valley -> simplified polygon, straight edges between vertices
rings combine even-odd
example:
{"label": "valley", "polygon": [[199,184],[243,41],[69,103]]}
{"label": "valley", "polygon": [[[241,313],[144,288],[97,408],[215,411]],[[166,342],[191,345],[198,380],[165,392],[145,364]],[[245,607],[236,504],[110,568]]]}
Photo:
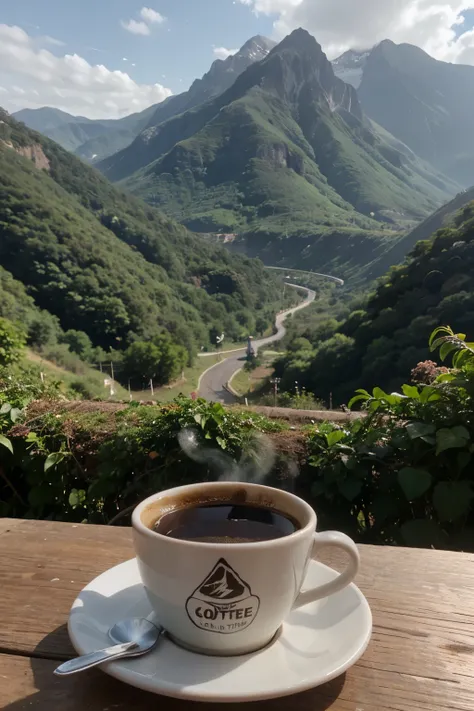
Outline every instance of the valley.
{"label": "valley", "polygon": [[[339,404],[348,399],[352,388],[378,382],[395,386],[414,358],[421,359],[429,329],[443,321],[466,323],[446,302],[471,298],[463,270],[456,278],[455,259],[428,273],[442,291],[435,300],[435,287],[411,286],[407,293],[421,296],[416,306],[398,307],[384,296],[410,283],[413,266],[428,247],[417,246],[418,240],[431,240],[436,232],[470,235],[470,202],[473,198],[467,147],[462,158],[453,137],[465,146],[474,68],[440,62],[414,46],[384,41],[363,51],[348,51],[331,62],[312,34],[299,27],[279,42],[257,34],[224,59],[219,59],[185,91],[119,119],[91,119],[54,108],[28,109],[0,116],[0,279],[0,317],[12,324],[33,355],[75,375],[109,362],[118,382],[117,389],[145,399],[151,385],[167,400],[182,389],[188,396],[200,380],[200,394],[209,400],[232,401],[224,386],[241,364],[239,350],[206,371],[200,355],[212,353],[225,331],[225,343],[243,343],[251,333],[259,344],[276,343],[274,369],[286,389],[296,380],[325,402],[330,391]],[[97,393],[96,375],[86,376],[86,383],[69,377],[65,386],[81,396]],[[283,286],[288,274],[310,296],[300,305],[295,291]],[[333,275],[334,288],[317,281],[321,275]],[[264,340],[277,315],[277,333]],[[438,91],[444,92],[445,105],[435,104]],[[394,371],[392,350],[402,362]],[[399,350],[403,342],[408,351],[404,361]],[[443,283],[448,270],[454,287]],[[290,315],[284,327],[282,312]],[[425,136],[421,125],[431,127]]]}

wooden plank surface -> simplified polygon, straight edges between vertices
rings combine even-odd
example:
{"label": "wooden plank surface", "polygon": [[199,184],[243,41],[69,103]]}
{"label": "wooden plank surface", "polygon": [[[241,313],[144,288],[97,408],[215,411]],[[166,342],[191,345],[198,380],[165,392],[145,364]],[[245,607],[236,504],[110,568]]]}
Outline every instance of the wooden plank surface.
{"label": "wooden plank surface", "polygon": [[[357,582],[369,601],[374,617],[373,639],[364,657],[337,685],[293,697],[302,709],[332,708],[336,711],[383,711],[387,709],[433,711],[474,711],[474,555],[423,550],[361,546],[362,569]],[[149,709],[153,703],[148,695],[126,688],[101,674],[88,677],[84,692],[79,681],[57,680],[49,674],[55,663],[47,660],[68,658],[72,653],[65,626],[69,609],[77,593],[95,576],[109,567],[133,556],[130,530],[49,522],[20,521],[0,529],[0,650],[6,653],[0,660],[0,684],[0,708],[16,711],[23,708],[100,709],[126,708],[124,698],[128,699],[128,708]],[[326,561],[338,568],[342,559],[333,554]],[[171,709],[180,703],[160,700],[160,705]],[[37,679],[43,680],[44,690],[35,691]],[[282,701],[263,704],[282,709]],[[53,702],[65,696],[60,705]],[[102,688],[110,690],[103,697]],[[93,679],[101,681],[94,686]]]}
{"label": "wooden plank surface", "polygon": [[66,624],[69,610],[79,591],[96,576],[108,568],[134,556],[130,529],[24,520],[0,536],[0,652],[11,651],[59,659],[67,659],[75,653],[67,635]]}
{"label": "wooden plank surface", "polygon": [[[285,698],[247,704],[196,704],[195,708],[213,711],[289,711],[324,711],[328,708],[332,711],[435,711],[472,711],[472,693],[464,687],[442,681],[411,676],[405,677],[395,672],[373,670],[356,666],[334,681],[319,688]],[[57,662],[49,660],[9,655],[0,655],[0,708],[4,711],[136,711],[189,711],[191,706],[189,702],[161,697],[130,687],[96,670],[61,679],[52,675]]]}

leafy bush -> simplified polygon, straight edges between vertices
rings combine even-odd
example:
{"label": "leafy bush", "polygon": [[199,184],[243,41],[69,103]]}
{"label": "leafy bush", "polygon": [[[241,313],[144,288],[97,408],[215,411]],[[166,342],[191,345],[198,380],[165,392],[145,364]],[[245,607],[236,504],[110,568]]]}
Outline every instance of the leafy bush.
{"label": "leafy bush", "polygon": [[328,503],[332,525],[337,525],[365,542],[474,550],[474,483],[473,478],[474,434],[474,344],[466,343],[464,335],[456,335],[447,327],[433,332],[430,344],[432,350],[439,350],[442,360],[453,354],[453,371],[438,376],[434,385],[404,385],[401,393],[388,394],[376,387],[371,394],[360,389],[349,405],[362,402],[367,415],[345,427],[326,425],[313,432],[310,437],[311,465],[318,468],[317,476],[306,480],[307,495],[317,501],[322,497]]}
{"label": "leafy bush", "polygon": [[0,317],[0,366],[6,366],[18,361],[21,357],[21,352],[24,346],[24,339],[22,334],[15,325],[6,319]]}
{"label": "leafy bush", "polygon": [[[100,408],[81,414],[52,402],[38,412],[18,408],[14,411],[10,402],[0,410],[0,500],[0,515],[19,517],[105,523],[121,518],[143,498],[159,490],[181,484],[216,479],[232,466],[232,460],[255,456],[255,438],[258,433],[279,431],[283,427],[253,413],[227,412],[221,405],[181,398],[169,405],[145,407],[134,405],[112,411]],[[207,459],[190,460],[182,451],[176,437],[182,428],[195,428],[197,439],[204,451],[215,450]],[[11,390],[4,389],[2,397],[18,403],[23,399]]]}

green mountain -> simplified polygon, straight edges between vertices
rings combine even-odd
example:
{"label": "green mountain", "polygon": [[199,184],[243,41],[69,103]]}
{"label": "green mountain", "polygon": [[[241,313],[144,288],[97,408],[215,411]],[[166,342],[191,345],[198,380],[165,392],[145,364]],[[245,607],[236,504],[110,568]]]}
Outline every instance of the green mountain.
{"label": "green mountain", "polygon": [[88,162],[94,163],[120,151],[130,145],[141,133],[145,132],[138,142],[146,141],[147,129],[153,131],[155,126],[162,122],[220,94],[232,85],[236,78],[251,64],[264,58],[275,44],[272,40],[261,36],[255,36],[245,43],[240,50],[226,59],[214,61],[209,71],[200,79],[195,80],[188,91],[169,98],[140,112],[115,120],[93,120],[78,116],[73,116],[60,110],[47,107],[36,109],[26,109],[13,114],[14,118],[24,123],[29,127],[42,133]]}
{"label": "green mountain", "polygon": [[48,139],[20,124],[2,110],[0,114],[0,265],[18,282],[22,283],[38,308],[56,316],[64,330],[74,329],[86,332],[95,346],[121,348],[137,338],[146,340],[158,336],[165,330],[191,353],[203,345],[209,345],[214,330],[225,331],[228,339],[239,338],[249,329],[254,331],[257,316],[268,325],[280,304],[279,284],[258,261],[230,255],[226,250],[193,236],[152,208],[115,188],[97,172]]}
{"label": "green mountain", "polygon": [[142,135],[138,136],[131,153],[141,149],[142,144],[146,145],[158,125],[169,119],[193,108],[204,102],[214,98],[221,94],[231,86],[242,72],[254,63],[263,60],[277,43],[272,40],[257,34],[244,44],[239,51],[223,60],[219,59],[215,60],[206,74],[201,78],[194,81],[188,91],[171,97],[157,106],[155,112],[150,120],[146,131]]}
{"label": "green mountain", "polygon": [[[317,43],[305,30],[297,30],[271,51],[265,59],[249,67],[224,94],[159,125],[142,148],[127,150],[97,165],[111,180],[122,180],[125,187],[197,232],[236,232],[245,239],[241,247],[275,261],[285,260],[289,250],[293,266],[300,255],[299,244],[285,239],[294,236],[310,244],[316,260],[312,266],[347,270],[355,263],[366,263],[393,233],[389,225],[406,225],[423,218],[456,191],[455,185],[418,160],[412,152],[365,118],[354,89],[335,77],[331,65]],[[347,239],[362,231],[366,233],[367,253],[362,256],[351,248],[358,240]]]}
{"label": "green mountain", "polygon": [[464,190],[458,193],[454,199],[445,204],[401,238],[393,243],[383,254],[366,267],[363,275],[369,280],[380,277],[393,265],[401,263],[419,241],[427,240],[438,230],[443,227],[452,227],[459,212],[469,206],[474,199],[474,186],[468,190]]}
{"label": "green mountain", "polygon": [[429,336],[436,326],[449,325],[457,332],[467,333],[471,339],[474,332],[474,283],[472,277],[474,269],[474,202],[470,202],[454,219],[452,226],[439,229],[432,239],[418,243],[405,264],[392,268],[369,299],[365,307],[354,312],[334,328],[333,332],[308,344],[304,353],[294,353],[281,365],[283,372],[318,395],[327,398],[332,391],[336,402],[346,402],[356,388],[371,389],[378,385],[388,392],[400,389],[401,385],[409,380],[411,369],[419,362],[433,358],[427,346]]}
{"label": "green mountain", "polygon": [[363,74],[358,93],[364,111],[375,121],[406,144],[419,156],[430,163],[437,169],[466,187],[474,184],[474,144],[472,140],[472,116],[474,112],[474,67],[442,62],[434,59],[417,47],[407,44],[397,45],[386,39],[376,47],[364,61]]}
{"label": "green mountain", "polygon": [[136,136],[147,126],[151,116],[155,113],[156,104],[140,112],[118,119],[94,120],[79,116],[73,116],[60,110],[48,107],[37,109],[24,109],[13,114],[14,118],[50,138],[67,150],[90,162],[102,159],[120,150],[131,143]]}

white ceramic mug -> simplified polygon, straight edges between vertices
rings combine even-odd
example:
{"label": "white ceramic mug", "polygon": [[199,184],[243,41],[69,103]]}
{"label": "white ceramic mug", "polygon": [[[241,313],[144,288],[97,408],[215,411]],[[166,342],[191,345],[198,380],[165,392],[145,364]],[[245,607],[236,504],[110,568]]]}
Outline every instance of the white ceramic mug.
{"label": "white ceramic mug", "polygon": [[[252,652],[267,645],[272,639],[291,610],[335,593],[349,584],[358,572],[359,554],[355,543],[342,532],[316,532],[316,513],[306,502],[292,494],[276,489],[255,484],[224,482],[220,483],[201,483],[167,490],[150,497],[137,506],[132,517],[135,550],[140,574],[149,599],[159,621],[176,642],[196,652],[213,655],[238,655]],[[181,508],[194,506],[208,502],[254,505],[273,509],[298,522],[299,528],[289,535],[271,540],[242,543],[215,543],[177,539],[157,533],[152,529],[157,520],[166,513]],[[332,581],[315,589],[301,590],[310,559],[316,556],[320,549],[328,546],[342,548],[349,556],[347,568]],[[233,583],[216,598],[206,594],[206,581],[221,579]]]}

